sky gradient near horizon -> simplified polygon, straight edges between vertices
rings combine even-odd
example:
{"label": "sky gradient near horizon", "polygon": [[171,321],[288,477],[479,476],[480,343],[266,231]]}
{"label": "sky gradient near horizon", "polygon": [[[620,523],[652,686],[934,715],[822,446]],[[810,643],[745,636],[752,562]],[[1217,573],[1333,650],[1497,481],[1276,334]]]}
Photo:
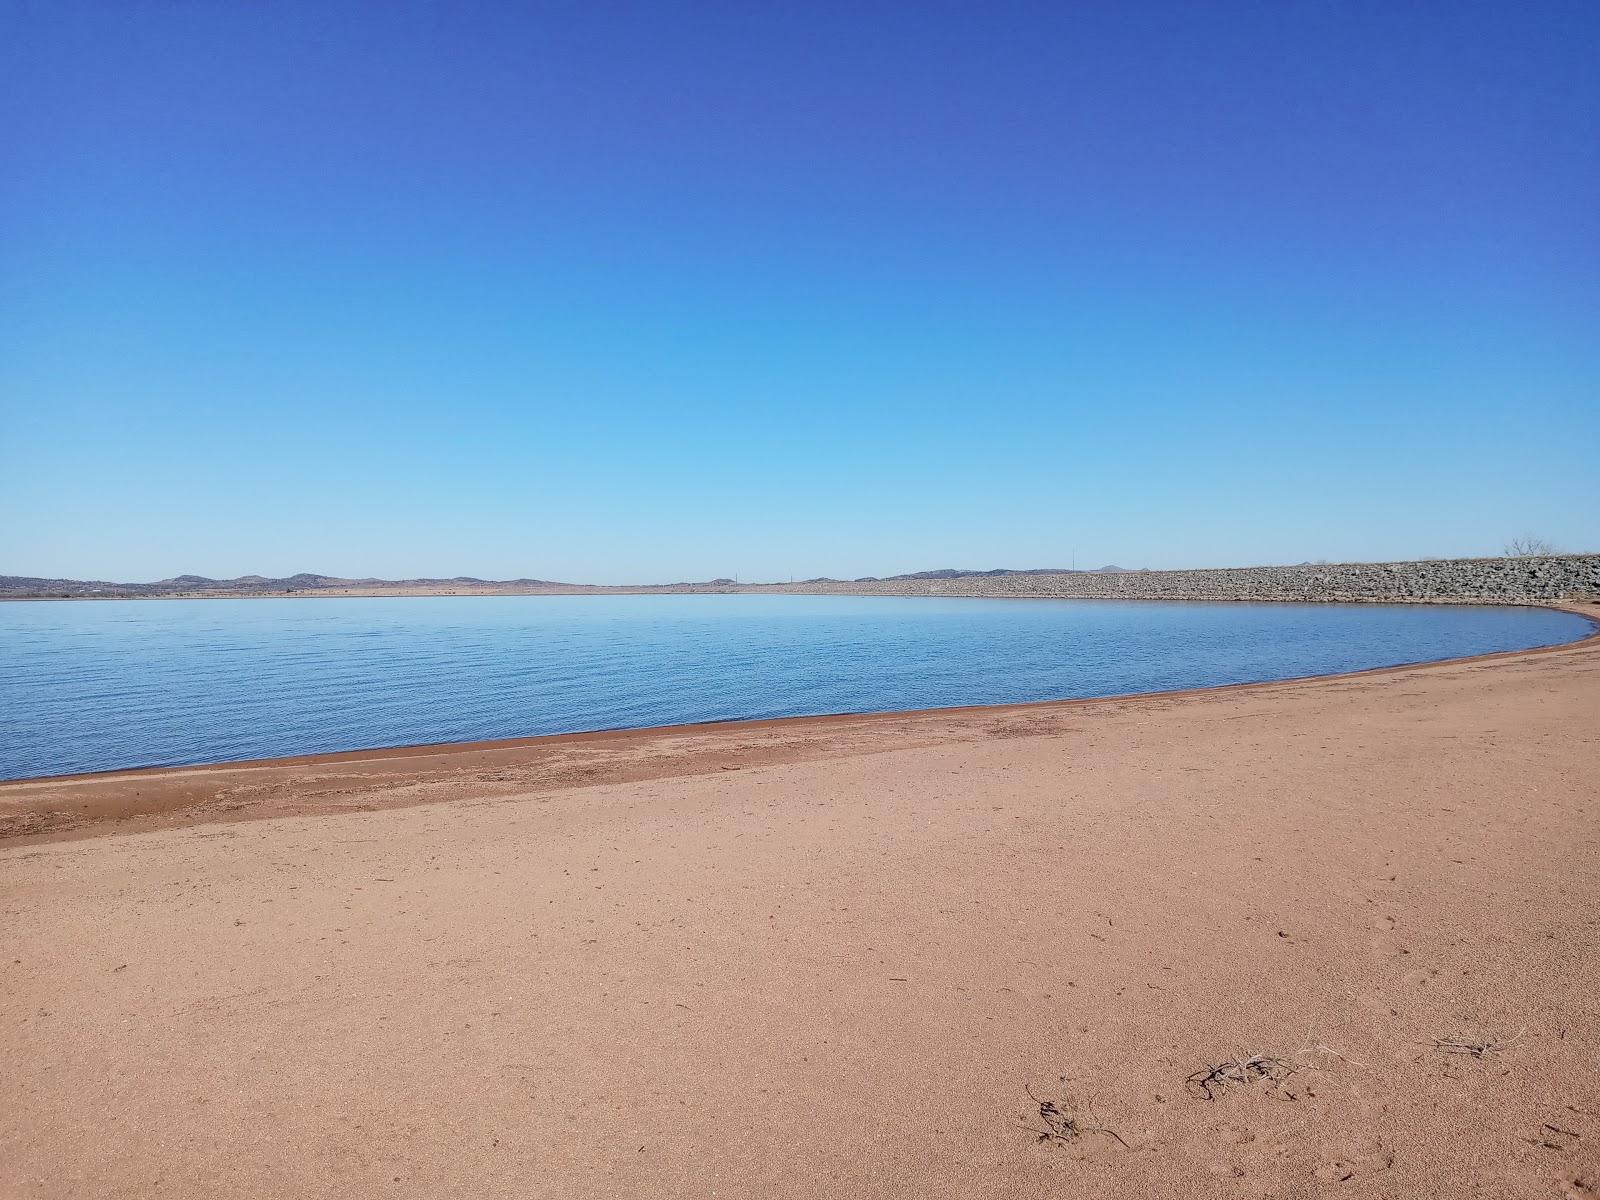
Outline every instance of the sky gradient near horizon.
{"label": "sky gradient near horizon", "polygon": [[939,567],[1184,566],[1494,554],[1509,537],[1534,531],[1568,550],[1600,550],[1600,11],[1595,3],[842,4],[0,3],[0,573],[138,580],[177,574],[524,577],[597,582],[877,575]]}

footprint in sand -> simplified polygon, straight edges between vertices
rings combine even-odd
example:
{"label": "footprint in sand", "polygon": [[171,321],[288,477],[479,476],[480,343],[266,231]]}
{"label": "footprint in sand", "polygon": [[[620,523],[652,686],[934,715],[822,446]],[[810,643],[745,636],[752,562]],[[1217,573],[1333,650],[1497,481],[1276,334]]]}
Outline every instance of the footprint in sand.
{"label": "footprint in sand", "polygon": [[1215,1132],[1218,1141],[1225,1145],[1244,1145],[1253,1142],[1256,1136],[1254,1132],[1241,1126],[1225,1124],[1218,1127]]}
{"label": "footprint in sand", "polygon": [[1385,915],[1374,918],[1369,925],[1377,933],[1369,942],[1371,956],[1374,961],[1383,962],[1406,958],[1410,955],[1410,950],[1404,946],[1393,936],[1398,923],[1394,916]]}
{"label": "footprint in sand", "polygon": [[1381,936],[1370,940],[1370,956],[1375,962],[1384,963],[1407,959],[1411,954],[1410,949],[1399,944],[1395,939]]}
{"label": "footprint in sand", "polygon": [[1370,1176],[1390,1169],[1394,1162],[1394,1155],[1375,1136],[1361,1139],[1351,1156],[1335,1158],[1325,1162],[1315,1170],[1314,1176],[1321,1181],[1331,1183],[1347,1181],[1358,1176]]}
{"label": "footprint in sand", "polygon": [[1390,1169],[1394,1164],[1395,1156],[1378,1137],[1368,1136],[1357,1143],[1355,1158],[1358,1168],[1364,1174],[1372,1174]]}
{"label": "footprint in sand", "polygon": [[1324,1182],[1342,1182],[1352,1179],[1356,1175],[1355,1165],[1345,1160],[1340,1159],[1327,1162],[1316,1168],[1314,1174],[1317,1179]]}

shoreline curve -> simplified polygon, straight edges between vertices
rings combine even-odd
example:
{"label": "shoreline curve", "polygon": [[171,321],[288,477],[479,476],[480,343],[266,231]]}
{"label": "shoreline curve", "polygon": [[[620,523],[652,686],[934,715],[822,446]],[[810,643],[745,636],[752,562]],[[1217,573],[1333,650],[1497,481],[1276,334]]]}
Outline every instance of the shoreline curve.
{"label": "shoreline curve", "polygon": [[[819,714],[631,727],[460,742],[425,743],[207,763],[119,768],[102,771],[0,780],[0,846],[209,823],[445,802],[458,796],[371,796],[372,804],[317,803],[332,797],[312,786],[332,777],[354,786],[331,791],[337,796],[416,788],[490,760],[503,767],[550,766],[546,759],[611,757],[615,771],[590,761],[577,777],[557,769],[551,778],[529,780],[537,791],[775,764],[773,757],[736,745],[695,746],[691,754],[669,745],[666,756],[681,759],[679,770],[630,771],[628,759],[658,748],[656,743],[724,743],[766,737],[815,752],[776,756],[779,762],[859,753],[864,732],[881,741],[959,740],[958,726],[1008,717],[1046,716],[1249,695],[1539,657],[1600,650],[1600,602],[1551,602],[1519,605],[1573,614],[1589,622],[1587,634],[1544,646],[1311,675],[1192,688],[997,704]],[[237,792],[275,794],[273,804],[252,803]],[[833,735],[845,735],[846,745],[827,745]],[[407,764],[385,773],[385,764]],[[299,801],[283,795],[300,791]]]}

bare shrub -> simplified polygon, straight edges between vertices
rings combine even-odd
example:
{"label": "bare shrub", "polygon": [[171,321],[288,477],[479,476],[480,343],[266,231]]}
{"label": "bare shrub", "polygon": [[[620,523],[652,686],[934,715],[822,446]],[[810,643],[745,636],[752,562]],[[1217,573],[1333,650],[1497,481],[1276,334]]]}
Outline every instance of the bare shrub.
{"label": "bare shrub", "polygon": [[1532,534],[1526,534],[1512,539],[1504,545],[1504,556],[1515,558],[1552,555],[1558,553],[1554,545],[1545,539]]}

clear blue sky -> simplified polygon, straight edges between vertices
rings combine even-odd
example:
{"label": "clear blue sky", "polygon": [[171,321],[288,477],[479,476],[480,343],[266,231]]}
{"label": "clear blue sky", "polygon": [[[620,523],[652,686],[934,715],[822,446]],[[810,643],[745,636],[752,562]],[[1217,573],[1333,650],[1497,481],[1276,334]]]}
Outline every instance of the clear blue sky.
{"label": "clear blue sky", "polygon": [[1600,3],[1561,2],[541,4],[0,1],[0,572],[141,580],[182,572],[520,576],[599,581],[880,574],[942,566],[1205,565],[1497,553],[1506,537],[1532,530],[1573,551],[1600,546]]}

